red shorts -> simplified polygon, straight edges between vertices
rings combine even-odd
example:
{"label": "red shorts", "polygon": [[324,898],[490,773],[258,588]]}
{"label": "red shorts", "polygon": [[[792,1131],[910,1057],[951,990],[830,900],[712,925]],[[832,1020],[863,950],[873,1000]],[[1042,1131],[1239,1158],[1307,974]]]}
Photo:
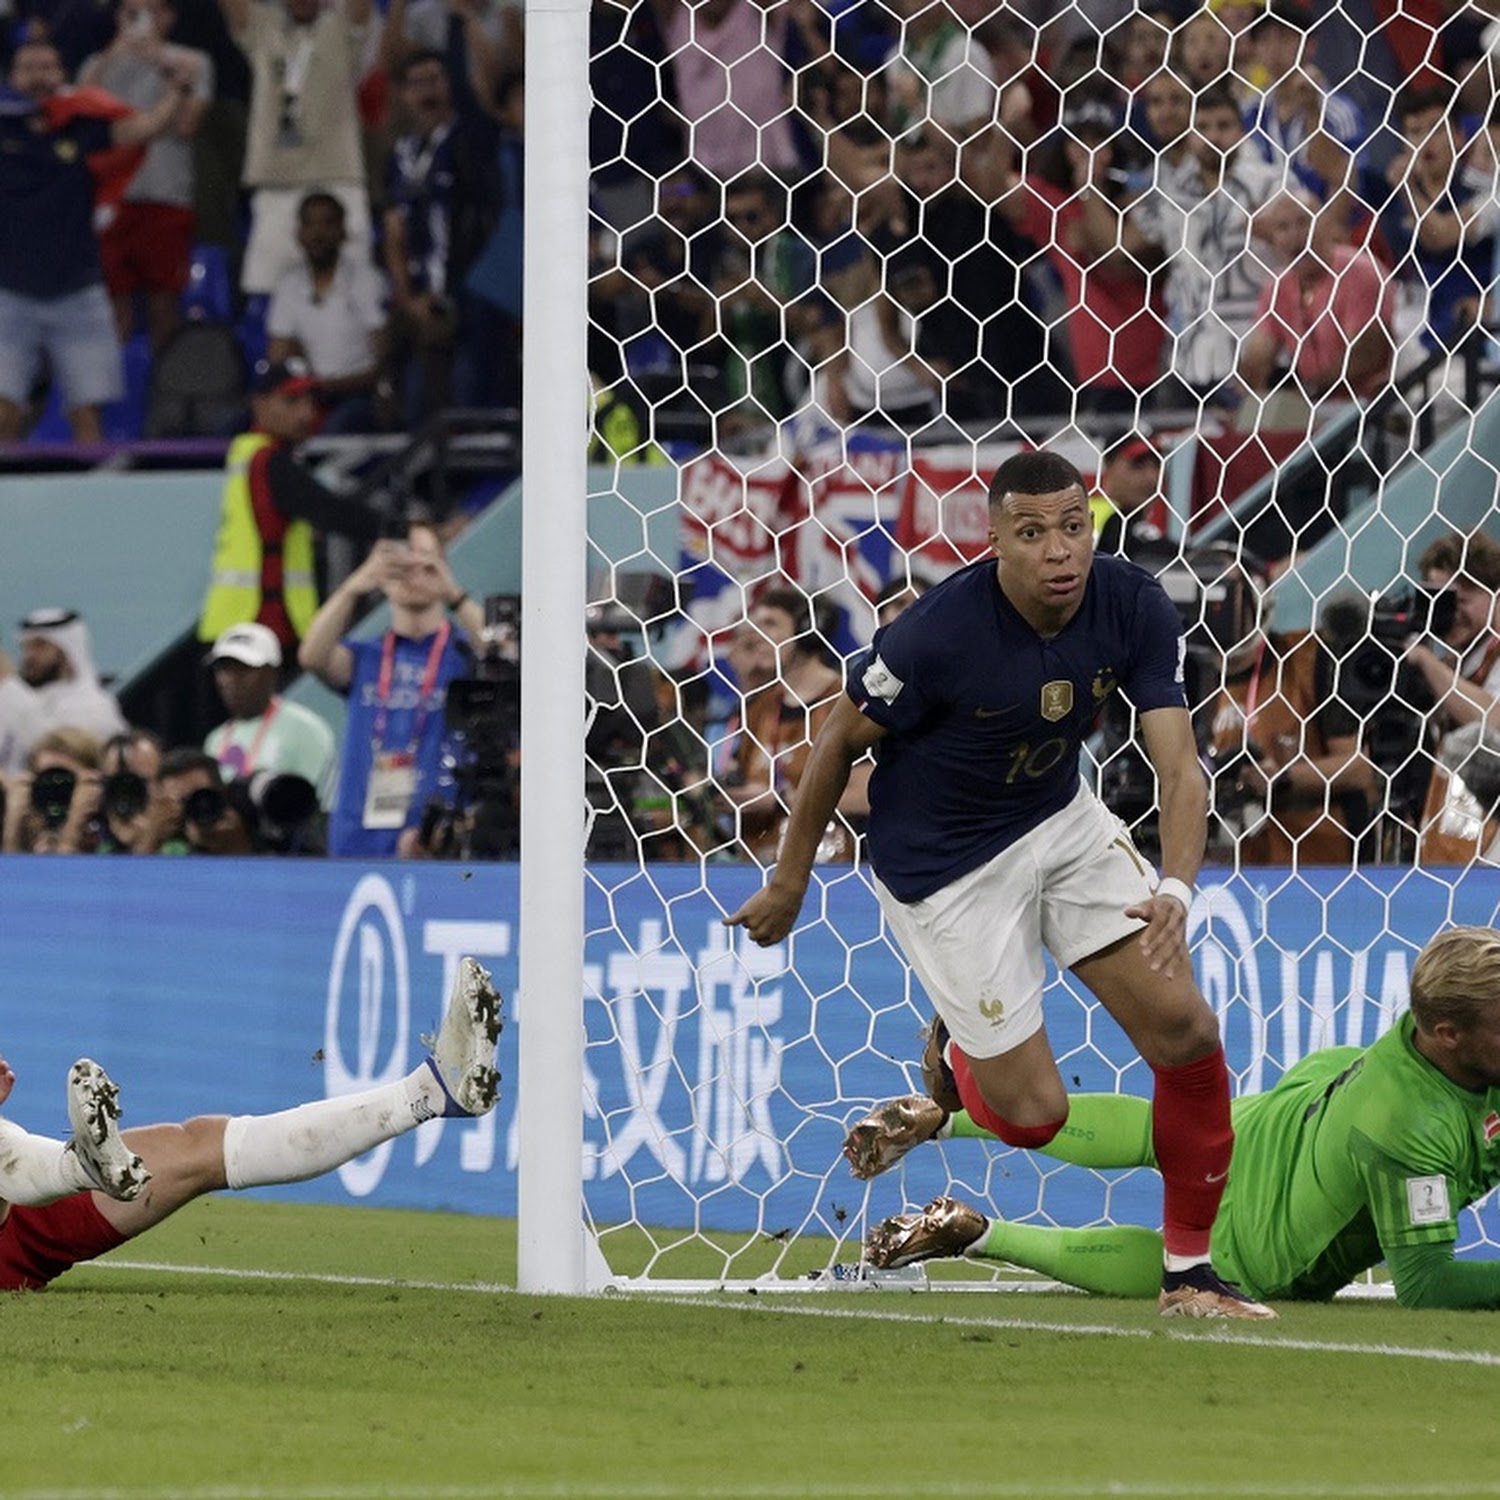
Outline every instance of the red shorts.
{"label": "red shorts", "polygon": [[39,1290],[77,1262],[92,1259],[124,1243],[126,1237],[105,1219],[88,1192],[80,1192],[41,1207],[12,1206],[0,1226],[0,1290]]}
{"label": "red shorts", "polygon": [[196,223],[193,209],[168,204],[126,202],[119,204],[114,218],[99,237],[98,244],[105,281],[110,293],[117,296],[138,292],[163,292],[179,294],[187,287]]}

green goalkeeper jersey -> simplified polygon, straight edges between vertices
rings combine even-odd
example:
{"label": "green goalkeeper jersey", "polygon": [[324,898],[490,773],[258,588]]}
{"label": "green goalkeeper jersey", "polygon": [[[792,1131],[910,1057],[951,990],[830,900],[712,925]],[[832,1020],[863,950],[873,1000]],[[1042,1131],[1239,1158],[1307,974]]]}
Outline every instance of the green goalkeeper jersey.
{"label": "green goalkeeper jersey", "polygon": [[1259,1297],[1325,1298],[1381,1260],[1389,1261],[1402,1301],[1443,1305],[1500,1305],[1500,1263],[1462,1264],[1467,1289],[1456,1302],[1451,1294],[1407,1295],[1418,1276],[1451,1271],[1459,1212],[1500,1182],[1500,1088],[1476,1094],[1460,1087],[1422,1057],[1413,1044],[1414,1020],[1408,1012],[1369,1049],[1329,1048],[1308,1056],[1267,1093],[1237,1101],[1234,1113],[1236,1138],[1228,1187],[1213,1231],[1212,1248],[1217,1269]]}

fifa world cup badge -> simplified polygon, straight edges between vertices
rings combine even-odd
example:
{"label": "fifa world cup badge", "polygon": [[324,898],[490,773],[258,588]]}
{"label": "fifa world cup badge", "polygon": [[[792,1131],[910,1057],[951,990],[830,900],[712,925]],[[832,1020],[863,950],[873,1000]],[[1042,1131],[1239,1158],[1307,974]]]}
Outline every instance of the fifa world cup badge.
{"label": "fifa world cup badge", "polygon": [[1043,685],[1041,692],[1040,715],[1049,722],[1055,722],[1065,717],[1073,708],[1074,694],[1073,683],[1069,680],[1054,680]]}

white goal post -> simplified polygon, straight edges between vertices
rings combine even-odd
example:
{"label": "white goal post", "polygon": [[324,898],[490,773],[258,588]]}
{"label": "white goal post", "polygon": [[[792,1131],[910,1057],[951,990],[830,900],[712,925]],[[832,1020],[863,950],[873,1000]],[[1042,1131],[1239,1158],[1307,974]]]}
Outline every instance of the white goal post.
{"label": "white goal post", "polygon": [[[786,43],[786,113],[811,140],[811,163],[757,162],[725,178],[667,163],[643,199],[591,200],[590,81],[619,49],[666,81],[708,12],[759,11],[759,49],[777,49],[794,13],[839,40],[857,6],[750,0],[686,8],[689,39],[643,59],[631,32],[601,43],[588,0],[527,0],[522,636],[518,1203],[521,1290],[869,1285],[845,1274],[875,1220],[948,1191],[1005,1216],[1045,1224],[1157,1223],[1160,1186],[1151,1172],[1097,1173],[971,1140],[924,1147],[875,1184],[853,1183],[838,1153],[845,1129],[877,1099],[914,1090],[927,1001],[884,928],[863,861],[820,864],[793,937],[764,951],[721,923],[764,878],[731,785],[750,701],[727,664],[731,634],[770,590],[798,592],[824,647],[846,659],[873,631],[880,594],[983,554],[985,484],[998,461],[1028,445],[1062,452],[1099,488],[1133,453],[1162,469],[1137,535],[1196,635],[1194,706],[1215,788],[1214,843],[1189,922],[1198,980],[1220,1017],[1238,1091],[1263,1090],[1314,1047],[1372,1042],[1405,1006],[1411,958],[1442,923],[1497,921],[1500,742],[1440,759],[1396,670],[1435,543],[1500,531],[1495,341],[1481,332],[1434,346],[1439,280],[1416,248],[1381,259],[1400,221],[1402,109],[1427,97],[1360,73],[1327,79],[1320,121],[1337,146],[1343,84],[1377,83],[1394,149],[1381,175],[1351,175],[1308,221],[1345,202],[1372,237],[1337,266],[1377,275],[1390,357],[1378,383],[1351,374],[1370,346],[1317,322],[1280,340],[1277,393],[1221,408],[1205,360],[1252,379],[1255,338],[1301,251],[1280,260],[1271,208],[1300,202],[1293,156],[1205,193],[1239,226],[1233,255],[1169,188],[1165,147],[1136,156],[1106,218],[1075,222],[1071,207],[1105,196],[1101,182],[1043,188],[1044,152],[1089,157],[1144,126],[1158,79],[1187,86],[1186,110],[1214,107],[1223,80],[1183,78],[1186,33],[1216,12],[1192,4],[1141,77],[1104,78],[1104,58],[1135,57],[1136,6],[1102,30],[1082,3],[997,31],[993,7],[937,0],[957,46],[949,73],[857,68]],[[1113,225],[1114,243],[1089,253],[1144,281],[1137,298],[1161,345],[1158,376],[1102,404],[1059,241]],[[1150,1093],[1149,1073],[1091,997],[1054,974],[1045,1005],[1064,1080],[1072,1090]],[[1211,643],[1239,607],[1228,646],[1268,630],[1317,652],[1286,744],[1252,744],[1242,662]],[[1377,769],[1358,811],[1334,785],[1271,804],[1239,787],[1234,759],[1312,760],[1314,733],[1355,740]],[[1027,311],[1051,382],[1040,397],[964,373],[1005,356],[964,304],[974,250],[1015,283],[991,321]],[[1089,773],[1149,846],[1153,796],[1126,716],[1091,740]],[[1500,220],[1500,169],[1478,130],[1458,141],[1446,181],[1465,204],[1459,247]],[[1058,72],[1055,123],[1016,114],[1012,89],[1044,61],[1048,25],[1096,57],[1076,78]],[[937,119],[937,89],[983,59],[994,106],[972,134]],[[849,410],[886,378],[933,418],[853,421]],[[1251,118],[1266,66],[1236,34],[1228,91]],[[1465,1216],[1461,1250],[1500,1253],[1500,1219],[1488,1205]],[[1132,322],[1105,340],[1103,387],[1133,360],[1142,331]],[[669,221],[667,192],[708,193],[708,222],[691,231]],[[891,0],[896,49],[913,58],[922,0]],[[855,119],[819,114],[847,73],[862,79]],[[968,367],[923,340],[926,318],[975,351]],[[1343,362],[1326,400],[1312,356],[1338,344]],[[709,285],[703,235],[744,250],[739,274],[718,251]],[[1346,836],[1336,863],[1312,852],[1331,819]],[[1205,277],[1235,284],[1238,305],[1206,303]],[[859,214],[889,189],[900,200],[873,229]],[[949,420],[947,404],[989,400],[993,415]],[[900,74],[905,114],[875,107]],[[630,659],[650,669],[645,698],[628,686]],[[765,395],[767,348],[781,364],[779,394]],[[817,218],[849,198],[846,233]],[[779,730],[765,757],[784,796]],[[1481,317],[1493,304],[1493,270],[1475,287]],[[597,738],[608,714],[627,725],[608,749]],[[1027,214],[1001,212],[1015,192],[1035,195]],[[618,356],[610,370],[591,369],[590,348]],[[624,644],[605,655],[584,623]],[[939,223],[979,226],[961,244]]]}

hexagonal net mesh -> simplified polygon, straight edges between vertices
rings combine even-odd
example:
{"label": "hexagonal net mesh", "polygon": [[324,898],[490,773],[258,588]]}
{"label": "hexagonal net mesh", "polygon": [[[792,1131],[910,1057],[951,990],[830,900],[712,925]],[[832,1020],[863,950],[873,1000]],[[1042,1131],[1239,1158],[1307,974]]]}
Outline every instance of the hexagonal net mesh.
{"label": "hexagonal net mesh", "polygon": [[[1121,552],[1158,576],[1181,614],[1194,729],[1211,789],[1208,855],[1190,925],[1199,983],[1219,1013],[1239,1092],[1263,1091],[1315,1047],[1370,1044],[1405,1007],[1411,959],[1446,922],[1493,922],[1500,731],[1486,728],[1500,683],[1500,533],[1492,516],[1500,451],[1491,335],[1497,183],[1490,33],[1454,7],[1373,0],[1307,10],[1291,0],[988,6],[974,0],[657,0],[650,5],[595,4],[592,24],[591,463],[587,1186],[588,1211],[615,1272],[657,1278],[793,1277],[853,1258],[872,1221],[948,1191],[1012,1219],[1048,1224],[1157,1223],[1160,1190],[1153,1173],[1091,1170],[968,1139],[924,1146],[868,1187],[852,1182],[839,1154],[845,1128],[876,1100],[913,1091],[928,1003],[879,915],[865,852],[867,774],[856,768],[791,939],[762,950],[719,922],[765,880],[816,732],[877,625],[988,548],[988,477],[1008,455],[1042,447],[1072,461],[1088,490],[1101,550]],[[1150,1073],[1084,986],[1049,969],[1048,1031],[1070,1090],[1150,1094]],[[1149,858],[1158,856],[1156,786],[1132,709],[1116,694],[1103,703],[1082,768]],[[1480,1210],[1462,1215],[1460,1249],[1500,1247]]]}

